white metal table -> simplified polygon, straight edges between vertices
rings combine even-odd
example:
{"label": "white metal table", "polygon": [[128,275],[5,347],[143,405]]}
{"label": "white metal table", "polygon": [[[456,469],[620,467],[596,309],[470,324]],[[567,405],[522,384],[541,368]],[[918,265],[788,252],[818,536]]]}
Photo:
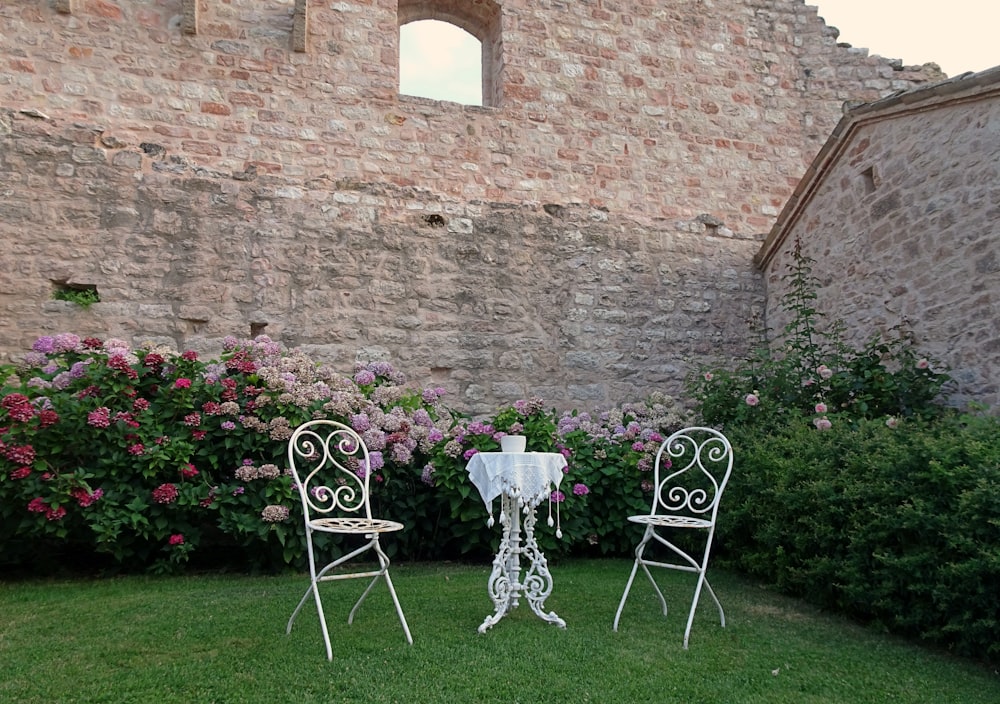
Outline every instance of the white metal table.
{"label": "white metal table", "polygon": [[[490,513],[489,526],[493,525],[493,500],[499,497],[501,501],[500,522],[504,530],[488,583],[488,591],[496,610],[479,626],[478,631],[483,633],[519,604],[519,597],[523,595],[533,612],[542,620],[565,628],[565,621],[551,611],[544,612],[544,601],[551,594],[553,582],[546,560],[535,539],[536,510],[539,504],[550,498],[551,492],[560,485],[567,463],[565,457],[558,453],[475,453],[466,465],[470,478],[479,491]],[[527,568],[522,577],[521,556],[527,559]],[[550,502],[548,523],[553,525]],[[524,514],[522,535],[521,513]],[[557,527],[557,538],[562,535]]]}

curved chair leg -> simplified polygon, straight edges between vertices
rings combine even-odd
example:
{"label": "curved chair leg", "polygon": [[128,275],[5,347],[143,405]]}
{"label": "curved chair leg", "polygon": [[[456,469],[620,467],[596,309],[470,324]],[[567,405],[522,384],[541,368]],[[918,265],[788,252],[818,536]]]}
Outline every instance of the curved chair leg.
{"label": "curved chair leg", "polygon": [[717,607],[720,617],[720,623],[722,627],[725,627],[725,615],[721,604],[706,577],[705,582],[705,586]]}
{"label": "curved chair leg", "polygon": [[684,650],[688,648],[689,635],[692,627],[695,613],[703,584],[705,584],[705,579],[704,572],[699,572],[698,579],[689,614],[685,630],[683,645]]}
{"label": "curved chair leg", "polygon": [[311,593],[314,595],[326,649],[327,659],[332,661],[332,648],[318,587],[318,581],[332,565],[328,565],[318,575],[316,571],[311,534],[307,529],[307,548],[309,557],[310,577],[310,584],[303,596],[294,610],[286,626],[286,635],[290,634],[294,622]]}
{"label": "curved chair leg", "polygon": [[406,620],[402,610],[389,574],[386,571],[385,579],[398,616],[404,632],[407,642],[411,645],[414,643]]}
{"label": "curved chair leg", "polygon": [[639,562],[637,557],[634,563],[623,594],[614,619],[613,630],[617,632],[621,614],[625,604],[638,568]]}
{"label": "curved chair leg", "polygon": [[286,635],[290,634],[292,628],[295,620],[309,596],[310,592],[314,594],[319,619],[323,636],[328,660],[332,661],[332,647],[321,600],[318,588],[318,577],[313,575],[309,586],[290,618],[286,627]]}

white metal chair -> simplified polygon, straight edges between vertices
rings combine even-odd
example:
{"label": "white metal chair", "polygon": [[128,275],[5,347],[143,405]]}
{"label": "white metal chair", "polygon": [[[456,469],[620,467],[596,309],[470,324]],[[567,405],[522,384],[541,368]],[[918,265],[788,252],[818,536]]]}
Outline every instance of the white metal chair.
{"label": "white metal chair", "polygon": [[[372,580],[350,612],[347,623],[352,624],[357,611],[379,579],[384,577],[408,642],[412,644],[412,638],[389,574],[389,560],[379,543],[380,534],[402,530],[404,526],[398,522],[373,518],[371,512],[369,486],[371,474],[368,448],[354,429],[335,421],[315,420],[304,423],[295,430],[288,443],[288,463],[301,496],[309,560],[310,584],[288,622],[286,633],[290,633],[295,620],[310,594],[314,596],[327,653],[328,660],[332,660],[332,648],[319,590],[319,582],[368,577]],[[337,558],[318,571],[313,536],[315,532],[363,536],[366,542],[360,547]],[[378,558],[378,569],[363,571],[330,573],[333,569],[370,550]]]}
{"label": "white metal chair", "polygon": [[[733,454],[731,444],[723,434],[711,428],[692,427],[675,432],[661,444],[655,460],[653,495],[650,512],[646,514],[629,516],[627,520],[646,526],[644,534],[635,551],[635,560],[615,617],[613,628],[617,632],[622,612],[637,572],[640,567],[649,579],[659,599],[665,617],[668,605],[648,568],[652,566],[697,573],[698,577],[684,635],[683,647],[687,650],[689,637],[702,586],[706,587],[718,609],[721,625],[725,627],[725,616],[721,605],[706,577],[706,573],[716,525],[719,503],[733,468]],[[698,556],[699,549],[684,549],[671,542],[657,532],[662,529],[682,529],[689,533],[702,532],[705,538],[703,552]],[[647,546],[653,539],[675,553],[669,557],[683,562],[662,562],[644,556]]]}

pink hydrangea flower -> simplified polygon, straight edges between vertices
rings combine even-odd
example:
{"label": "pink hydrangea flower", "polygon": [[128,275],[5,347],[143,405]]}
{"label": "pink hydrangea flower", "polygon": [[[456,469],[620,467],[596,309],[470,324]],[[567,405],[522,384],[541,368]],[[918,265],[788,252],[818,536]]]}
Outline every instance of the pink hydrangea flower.
{"label": "pink hydrangea flower", "polygon": [[820,377],[825,380],[831,378],[833,374],[833,370],[825,365],[820,365],[816,370]]}
{"label": "pink hydrangea flower", "polygon": [[832,424],[826,416],[820,418],[816,418],[813,422],[815,426],[818,430],[827,430],[831,428]]}
{"label": "pink hydrangea flower", "polygon": [[178,491],[175,485],[169,483],[165,483],[153,490],[152,495],[155,502],[162,504],[166,504],[173,503],[178,498]]}
{"label": "pink hydrangea flower", "polygon": [[922,358],[916,362],[916,368],[919,369],[924,370],[929,368],[929,362],[926,358]]}
{"label": "pink hydrangea flower", "polygon": [[56,507],[48,509],[46,512],[46,519],[50,521],[57,521],[62,519],[66,514],[66,509],[61,506]]}
{"label": "pink hydrangea flower", "polygon": [[184,538],[183,534],[174,534],[169,537],[169,545],[173,546],[184,545]]}
{"label": "pink hydrangea flower", "polygon": [[110,410],[106,407],[100,407],[95,410],[88,413],[87,420],[88,425],[99,428],[106,428],[110,426]]}
{"label": "pink hydrangea flower", "polygon": [[745,398],[745,402],[748,406],[755,407],[759,404],[759,396],[755,393],[749,393]]}
{"label": "pink hydrangea flower", "polygon": [[25,478],[30,475],[32,471],[31,467],[24,466],[26,467],[21,467],[10,472],[9,477],[13,480],[17,480]]}
{"label": "pink hydrangea flower", "polygon": [[191,379],[181,377],[175,380],[174,387],[178,389],[185,389],[191,387]]}
{"label": "pink hydrangea flower", "polygon": [[8,445],[3,448],[3,453],[7,460],[16,465],[26,466],[30,465],[35,461],[36,453],[32,445]]}
{"label": "pink hydrangea flower", "polygon": [[815,405],[815,412],[821,414],[827,412],[827,407],[825,403],[820,402]]}
{"label": "pink hydrangea flower", "polygon": [[103,489],[99,488],[92,492],[88,492],[85,488],[77,487],[70,491],[71,495],[81,507],[87,507],[100,499],[104,494]]}

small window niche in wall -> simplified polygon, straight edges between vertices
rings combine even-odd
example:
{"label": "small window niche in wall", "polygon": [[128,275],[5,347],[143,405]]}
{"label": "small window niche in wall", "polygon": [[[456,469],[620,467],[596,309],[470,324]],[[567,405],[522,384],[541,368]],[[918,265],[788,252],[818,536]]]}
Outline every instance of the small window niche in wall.
{"label": "small window niche in wall", "polygon": [[875,192],[880,184],[880,180],[878,172],[875,166],[873,165],[864,170],[861,175],[865,194],[871,194]]}
{"label": "small window niche in wall", "polygon": [[482,44],[477,38],[453,24],[436,20],[424,20],[411,22],[400,27],[399,64],[400,94],[455,102],[467,105],[483,105],[482,78]]}
{"label": "small window niche in wall", "polygon": [[62,281],[53,281],[52,299],[73,303],[85,309],[94,303],[99,303],[101,299],[96,285],[86,284],[72,284]]}

